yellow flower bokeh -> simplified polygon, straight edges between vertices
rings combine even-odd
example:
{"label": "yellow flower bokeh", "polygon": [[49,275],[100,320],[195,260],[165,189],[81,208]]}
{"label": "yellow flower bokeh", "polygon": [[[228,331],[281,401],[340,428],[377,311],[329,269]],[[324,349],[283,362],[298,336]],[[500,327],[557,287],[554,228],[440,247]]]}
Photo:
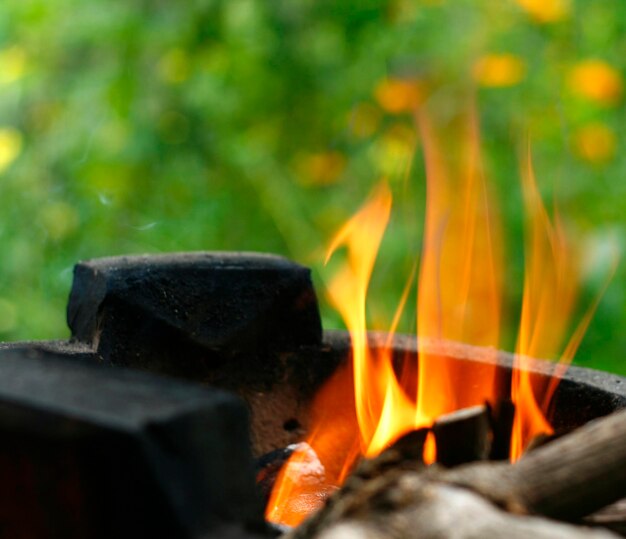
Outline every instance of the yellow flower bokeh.
{"label": "yellow flower bokeh", "polygon": [[388,78],[380,82],[376,88],[374,93],[376,100],[383,110],[392,114],[399,114],[413,111],[424,101],[426,92],[423,84],[416,80]]}
{"label": "yellow flower bokeh", "polygon": [[0,85],[6,84],[10,84],[20,79],[24,76],[26,69],[26,53],[22,47],[16,45],[0,50]]}
{"label": "yellow flower bokeh", "polygon": [[580,128],[574,133],[573,142],[574,149],[576,153],[581,159],[594,164],[601,164],[609,161],[615,156],[617,144],[616,136],[613,130],[609,127],[602,123],[597,122],[586,125]]}
{"label": "yellow flower bokeh", "polygon": [[0,174],[7,170],[20,154],[23,146],[23,137],[20,131],[11,127],[0,127]]}
{"label": "yellow flower bokeh", "polygon": [[591,59],[580,62],[574,66],[569,75],[568,84],[572,92],[575,94],[604,105],[615,105],[620,101],[623,91],[623,81],[620,73],[614,68],[604,61],[595,59]]}
{"label": "yellow flower bokeh", "polygon": [[487,87],[509,87],[518,84],[524,79],[526,72],[526,66],[524,60],[518,56],[511,54],[489,54],[483,56],[476,61],[473,68],[473,75],[474,79],[480,86]]}
{"label": "yellow flower bokeh", "polygon": [[556,22],[564,19],[569,15],[571,6],[569,0],[516,0],[517,4],[529,14],[536,22],[543,23],[547,23]]}

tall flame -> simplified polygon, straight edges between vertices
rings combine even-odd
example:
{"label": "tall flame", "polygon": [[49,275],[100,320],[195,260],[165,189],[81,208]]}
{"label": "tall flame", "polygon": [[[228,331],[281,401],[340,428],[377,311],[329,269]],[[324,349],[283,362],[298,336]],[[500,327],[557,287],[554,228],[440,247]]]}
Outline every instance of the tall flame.
{"label": "tall flame", "polygon": [[367,455],[371,454],[370,442],[376,432],[388,384],[393,384],[395,377],[387,361],[375,361],[367,342],[366,303],[367,290],[376,257],[391,212],[392,196],[387,185],[383,182],[371,199],[339,232],[331,243],[326,259],[327,262],[339,246],[345,245],[348,250],[348,262],[332,281],[328,289],[329,299],[342,316],[350,333],[352,342],[353,358],[355,403],[361,441],[361,451]]}
{"label": "tall flame", "polygon": [[[499,223],[490,202],[480,157],[477,122],[473,109],[467,118],[461,118],[460,126],[454,123],[452,132],[435,133],[429,116],[423,111],[418,114],[418,121],[424,143],[427,178],[427,202],[425,234],[419,282],[417,333],[420,338],[453,340],[490,347],[499,345],[502,260]],[[417,401],[417,412],[419,419],[429,424],[438,416],[461,408],[495,400],[496,366],[488,362],[483,368],[467,365],[451,364],[449,360],[420,350]]]}
{"label": "tall flame", "polygon": [[[571,362],[598,305],[616,269],[616,258],[604,285],[574,331],[569,341],[563,346],[575,306],[579,280],[577,254],[567,239],[558,209],[554,209],[554,216],[551,221],[538,190],[529,146],[522,174],[522,182],[526,214],[526,258],[522,309],[516,349],[515,366],[512,379],[511,395],[516,408],[511,444],[511,460],[518,460],[526,446],[536,435],[553,433],[553,428],[547,418],[556,387],[567,366]],[[533,362],[532,358],[561,359],[554,367],[552,378],[548,378],[533,372]]]}
{"label": "tall flame", "polygon": [[[493,404],[508,396],[497,378],[496,351],[500,338],[503,260],[499,220],[489,193],[481,160],[478,122],[472,106],[467,114],[454,119],[446,129],[437,128],[426,108],[416,111],[416,120],[423,142],[427,177],[425,229],[417,288],[417,325],[419,360],[394,365],[392,338],[413,283],[415,269],[405,287],[385,345],[372,346],[367,333],[366,299],[371,275],[391,212],[392,198],[389,188],[383,181],[365,205],[341,228],[329,246],[326,262],[343,246],[348,258],[328,287],[329,300],[345,320],[352,342],[352,361],[339,369],[316,396],[311,408],[311,424],[306,443],[299,445],[279,474],[265,516],[271,521],[295,526],[324,501],[325,496],[342,483],[360,456],[374,456],[404,433],[431,424],[440,415],[485,402]],[[516,350],[516,365],[511,384],[511,397],[516,404],[511,459],[517,459],[529,441],[536,434],[553,432],[547,414],[562,366],[555,368],[553,380],[532,374],[530,357],[558,357],[575,303],[578,278],[573,250],[566,239],[558,211],[551,221],[537,190],[529,153],[522,176],[526,214],[526,270],[520,326]],[[459,341],[483,347],[494,361],[466,364],[431,352],[419,343],[442,339]],[[564,364],[570,362],[597,305],[599,296],[579,325],[561,355]],[[424,461],[431,462],[436,458],[432,437],[424,449]]]}
{"label": "tall flame", "polygon": [[[377,434],[379,421],[384,409],[389,413],[396,409],[397,401],[403,397],[389,361],[374,356],[368,344],[366,316],[366,299],[369,282],[378,250],[391,212],[392,196],[387,184],[383,182],[365,206],[345,224],[332,241],[326,257],[326,263],[339,247],[347,246],[347,262],[335,276],[328,287],[329,299],[343,317],[350,333],[352,344],[352,363],[346,368],[340,369],[317,396],[312,407],[312,424],[305,449],[295,452],[277,478],[278,487],[272,492],[266,515],[268,520],[294,526],[323,501],[310,493],[306,485],[297,474],[311,454],[308,448],[312,448],[323,470],[318,482],[331,486],[340,484],[356,459],[361,455],[371,455],[383,449],[377,445],[383,437]],[[388,402],[385,386],[389,386],[396,396],[395,403]]]}

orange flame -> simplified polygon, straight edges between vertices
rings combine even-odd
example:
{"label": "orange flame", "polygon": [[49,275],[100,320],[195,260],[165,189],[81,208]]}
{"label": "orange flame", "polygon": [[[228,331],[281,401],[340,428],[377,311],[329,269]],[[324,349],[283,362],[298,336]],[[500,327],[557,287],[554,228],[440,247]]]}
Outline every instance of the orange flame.
{"label": "orange flame", "polygon": [[370,449],[370,444],[378,428],[381,411],[385,409],[387,388],[393,393],[395,377],[391,365],[385,360],[380,361],[373,357],[367,342],[366,305],[367,289],[377,253],[389,218],[392,200],[391,194],[386,184],[381,184],[375,195],[339,232],[331,243],[326,259],[327,262],[338,247],[345,245],[348,249],[348,263],[335,277],[328,288],[329,299],[342,316],[350,333],[352,341],[354,378],[355,403],[361,441],[361,450],[365,455],[375,454],[375,449]]}
{"label": "orange flame", "polygon": [[[349,368],[340,369],[317,396],[312,407],[312,425],[305,450],[295,452],[277,478],[277,487],[272,493],[266,514],[268,520],[294,526],[323,501],[315,496],[323,483],[330,486],[340,484],[358,456],[362,454],[371,455],[382,449],[373,440],[383,439],[381,434],[377,435],[379,419],[383,413],[388,415],[402,395],[389,361],[382,357],[375,357],[368,346],[366,324],[366,299],[368,286],[375,260],[391,211],[392,198],[388,186],[383,182],[368,203],[344,225],[332,241],[326,257],[327,262],[338,247],[345,245],[348,250],[348,263],[338,272],[327,289],[330,300],[344,318],[352,339],[352,363]],[[308,448],[312,448],[323,472],[313,496],[307,487],[298,480],[298,471],[310,455]],[[395,395],[395,403],[390,402],[394,397],[386,398],[385,385],[390,385]]]}
{"label": "orange flame", "polygon": [[[325,260],[329,260],[340,247],[346,247],[347,260],[328,287],[329,300],[345,320],[352,342],[352,361],[338,370],[316,396],[311,408],[311,425],[306,442],[298,447],[279,474],[265,514],[269,521],[295,526],[324,502],[325,497],[342,483],[361,456],[373,457],[403,434],[416,428],[427,427],[440,415],[485,402],[493,404],[505,397],[505,387],[498,383],[496,355],[501,324],[501,296],[503,265],[499,219],[490,198],[481,161],[478,124],[473,107],[468,114],[453,121],[447,130],[435,129],[430,113],[421,108],[415,115],[424,145],[427,179],[427,207],[417,297],[417,331],[420,341],[454,340],[484,347],[494,360],[471,365],[429,352],[428,347],[418,346],[420,360],[396,365],[392,356],[392,338],[413,284],[415,268],[406,285],[385,345],[372,346],[367,334],[366,298],[371,275],[391,212],[392,198],[388,185],[382,183],[367,203],[343,226],[332,241]],[[546,415],[563,366],[556,367],[552,382],[529,372],[531,357],[555,357],[560,348],[575,304],[577,277],[575,259],[558,215],[551,221],[539,196],[529,156],[522,180],[527,215],[526,270],[522,311],[511,392],[516,408],[511,456],[515,460],[534,435],[553,432]],[[570,362],[597,305],[598,297],[579,325],[562,355],[563,362]],[[433,436],[428,437],[423,458],[428,464],[437,457]]]}
{"label": "orange flame", "polygon": [[522,308],[511,391],[516,410],[511,442],[511,460],[517,460],[528,443],[538,434],[553,434],[553,429],[547,418],[551,402],[560,379],[571,362],[603,294],[608,286],[616,269],[616,259],[604,285],[576,328],[561,354],[559,363],[555,364],[552,377],[548,379],[532,372],[533,358],[558,358],[575,306],[579,280],[577,255],[565,234],[559,211],[555,208],[553,221],[549,216],[538,191],[529,148],[522,176],[522,181],[527,219],[526,226],[526,262]]}
{"label": "orange flame", "polygon": [[[455,124],[453,133],[435,134],[428,115],[420,112],[418,119],[424,142],[427,172],[427,203],[425,235],[419,284],[417,329],[420,338],[455,340],[490,347],[498,346],[500,323],[500,290],[502,263],[498,222],[490,203],[480,158],[477,122],[474,113],[462,121],[460,142],[453,135],[459,131]],[[429,423],[440,415],[462,408],[494,400],[496,396],[496,363],[480,369],[465,365],[453,364],[446,358],[434,356],[423,349],[419,362],[417,414],[422,421]],[[458,155],[456,162],[446,159],[447,155]],[[441,140],[451,141],[453,145],[445,147]]]}

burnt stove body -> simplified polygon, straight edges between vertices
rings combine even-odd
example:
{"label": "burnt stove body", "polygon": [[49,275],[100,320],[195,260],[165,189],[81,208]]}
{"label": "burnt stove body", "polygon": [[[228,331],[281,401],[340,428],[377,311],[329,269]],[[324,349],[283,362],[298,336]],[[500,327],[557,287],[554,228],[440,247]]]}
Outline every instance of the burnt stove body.
{"label": "burnt stove body", "polygon": [[[277,256],[246,253],[197,253],[104,258],[76,264],[67,315],[72,337],[69,341],[0,343],[0,528],[0,537],[260,537],[273,535],[263,521],[263,503],[255,481],[255,458],[299,440],[307,432],[309,403],[321,384],[350,356],[350,339],[345,331],[323,331],[309,269]],[[569,368],[555,395],[553,422],[557,431],[571,429],[626,406],[625,378],[584,368]],[[398,361],[419,356],[418,348],[426,347],[449,359],[480,368],[495,360],[503,385],[510,383],[514,357],[502,352],[495,359],[480,348],[454,343],[417,343],[414,337],[396,336],[393,347]],[[551,376],[550,363],[536,360],[531,368],[539,376]],[[371,346],[383,346],[385,336],[370,334]]]}

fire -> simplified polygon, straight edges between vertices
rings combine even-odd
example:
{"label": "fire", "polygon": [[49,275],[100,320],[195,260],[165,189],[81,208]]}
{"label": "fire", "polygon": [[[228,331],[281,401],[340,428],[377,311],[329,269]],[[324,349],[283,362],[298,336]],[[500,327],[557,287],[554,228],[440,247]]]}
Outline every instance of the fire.
{"label": "fire", "polygon": [[[522,176],[522,181],[527,219],[526,228],[526,263],[521,317],[516,348],[516,363],[512,381],[512,399],[516,406],[516,412],[511,441],[511,459],[515,460],[519,458],[529,441],[539,434],[551,434],[553,429],[547,418],[556,387],[567,366],[571,362],[598,305],[616,269],[616,259],[605,283],[597,297],[585,314],[563,349],[563,343],[575,306],[579,280],[577,254],[565,234],[559,212],[555,209],[553,221],[549,216],[538,191],[529,148]],[[560,358],[554,369],[551,380],[531,373],[532,358]]]}
{"label": "fire", "polygon": [[[498,345],[500,326],[500,289],[502,266],[499,224],[491,203],[481,164],[477,124],[473,112],[450,132],[435,133],[428,116],[422,112],[418,118],[424,144],[427,172],[427,202],[425,234],[418,288],[417,333],[420,338],[453,340],[494,348]],[[495,400],[497,393],[495,364],[478,370],[466,366],[454,365],[446,358],[433,356],[424,350],[420,352],[416,414],[428,425],[438,416],[462,408]],[[444,156],[457,154],[458,159],[454,162]],[[443,141],[447,139],[449,146],[444,146]]]}
{"label": "fire", "polygon": [[[305,443],[299,445],[279,475],[265,514],[269,521],[295,526],[322,504],[326,496],[341,485],[359,458],[375,456],[400,436],[416,428],[429,427],[438,416],[485,402],[492,404],[510,396],[516,405],[510,458],[517,459],[534,435],[553,432],[548,417],[550,403],[563,368],[556,367],[552,381],[546,382],[529,372],[530,357],[558,357],[575,304],[578,278],[573,250],[567,240],[557,211],[552,221],[539,196],[529,154],[522,177],[526,214],[526,270],[521,318],[516,351],[516,366],[510,390],[498,383],[495,353],[500,342],[503,265],[500,224],[482,166],[478,124],[474,109],[441,130],[424,107],[416,110],[416,121],[423,144],[426,166],[427,209],[417,291],[417,331],[420,341],[454,340],[480,346],[495,356],[480,367],[464,365],[419,347],[419,361],[393,361],[392,338],[413,284],[414,274],[408,280],[385,343],[374,343],[368,338],[366,301],[371,274],[391,213],[393,195],[384,181],[362,208],[340,229],[328,248],[326,262],[341,248],[346,249],[346,261],[328,287],[328,299],[343,317],[352,340],[352,361],[338,370],[316,397],[311,410],[311,426]],[[598,302],[586,314],[561,354],[564,365],[571,360]],[[423,458],[428,464],[437,458],[433,437],[428,438]]]}
{"label": "fire", "polygon": [[361,451],[366,455],[376,454],[380,449],[377,444],[371,448],[371,442],[378,428],[382,411],[387,405],[386,400],[401,392],[397,386],[396,379],[389,362],[374,357],[367,343],[366,300],[368,285],[378,250],[390,215],[392,199],[390,191],[386,185],[382,184],[377,193],[339,232],[331,244],[327,257],[327,262],[339,245],[345,245],[348,250],[348,262],[333,280],[328,289],[329,299],[344,318],[352,339],[355,401],[356,412],[360,435]]}

